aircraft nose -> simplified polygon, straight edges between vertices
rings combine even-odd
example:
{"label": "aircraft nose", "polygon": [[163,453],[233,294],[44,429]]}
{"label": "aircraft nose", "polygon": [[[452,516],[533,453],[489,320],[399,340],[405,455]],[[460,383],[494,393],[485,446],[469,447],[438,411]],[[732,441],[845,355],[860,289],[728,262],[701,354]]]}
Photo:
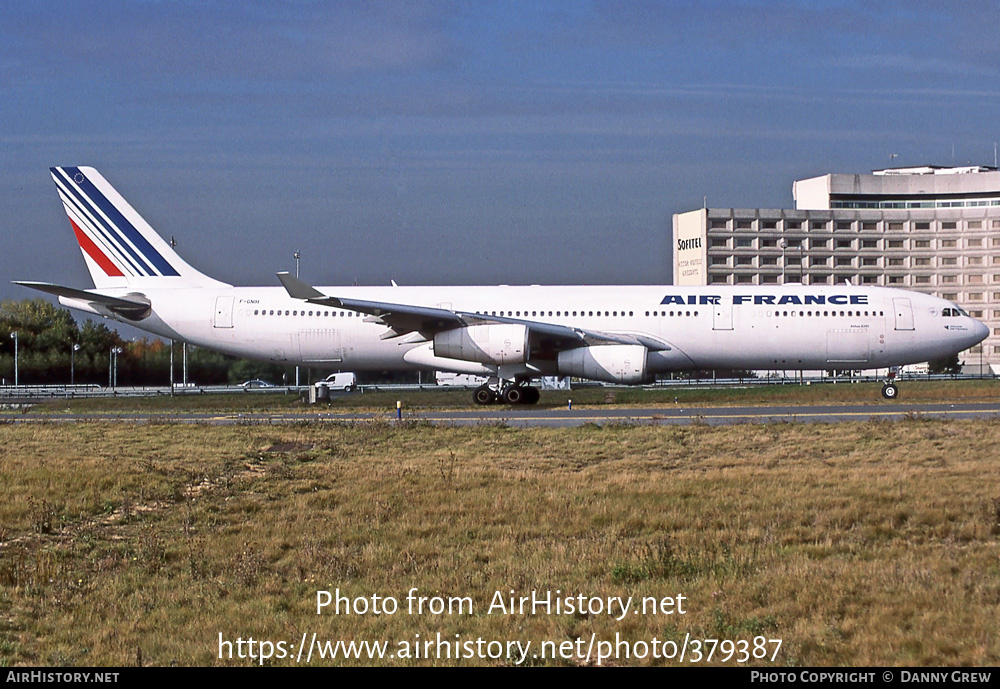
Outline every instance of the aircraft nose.
{"label": "aircraft nose", "polygon": [[977,344],[985,339],[989,334],[989,327],[977,319],[973,319],[974,323],[973,331],[975,336],[975,344]]}

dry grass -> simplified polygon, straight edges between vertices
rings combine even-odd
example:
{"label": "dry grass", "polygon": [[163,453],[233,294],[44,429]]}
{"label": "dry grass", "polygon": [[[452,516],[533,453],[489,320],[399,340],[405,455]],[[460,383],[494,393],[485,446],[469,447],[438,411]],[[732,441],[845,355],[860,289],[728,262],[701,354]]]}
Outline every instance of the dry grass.
{"label": "dry grass", "polygon": [[[0,663],[56,665],[217,664],[217,636],[297,641],[303,632],[333,639],[413,639],[416,634],[559,642],[581,636],[675,639],[691,636],[739,639],[761,635],[784,640],[777,665],[993,665],[999,661],[1000,566],[996,556],[1000,526],[1000,422],[872,421],[866,423],[713,427],[587,426],[575,429],[445,428],[393,423],[225,427],[93,424],[1,426],[0,435]],[[494,590],[581,592],[588,595],[687,596],[687,615],[667,617],[509,616],[483,614]],[[472,596],[479,612],[472,616],[316,616],[316,589],[340,589],[352,596],[391,595],[402,599],[413,586],[428,594]]]}

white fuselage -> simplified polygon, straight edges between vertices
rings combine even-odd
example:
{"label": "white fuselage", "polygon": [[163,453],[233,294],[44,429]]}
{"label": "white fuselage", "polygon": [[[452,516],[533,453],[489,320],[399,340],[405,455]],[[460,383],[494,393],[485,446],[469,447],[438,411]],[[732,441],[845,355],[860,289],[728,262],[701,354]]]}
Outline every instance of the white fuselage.
{"label": "white fuselage", "polygon": [[[920,362],[953,355],[980,342],[986,335],[985,326],[946,301],[927,295],[894,289],[844,286],[709,286],[705,287],[641,286],[368,287],[319,287],[323,293],[345,298],[440,308],[467,313],[478,313],[532,323],[550,323],[592,331],[649,336],[670,346],[647,354],[648,373],[710,369],[844,369],[877,368]],[[496,375],[497,366],[435,356],[432,343],[416,333],[385,339],[387,327],[362,313],[295,300],[281,287],[195,287],[145,291],[152,305],[152,315],[140,322],[121,320],[159,335],[243,357],[318,368],[350,370],[431,369]],[[521,374],[559,375],[555,359],[528,359]]]}

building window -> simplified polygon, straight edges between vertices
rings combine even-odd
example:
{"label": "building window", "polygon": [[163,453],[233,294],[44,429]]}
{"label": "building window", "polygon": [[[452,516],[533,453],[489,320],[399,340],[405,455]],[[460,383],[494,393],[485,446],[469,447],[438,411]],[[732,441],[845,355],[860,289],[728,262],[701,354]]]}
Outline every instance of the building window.
{"label": "building window", "polygon": [[952,221],[942,222],[941,227],[944,230],[954,230],[957,226],[956,222]]}
{"label": "building window", "polygon": [[953,257],[945,257],[940,259],[940,266],[957,266],[957,258]]}
{"label": "building window", "polygon": [[839,249],[849,249],[853,247],[853,240],[838,240],[836,243],[836,247]]}
{"label": "building window", "polygon": [[836,230],[852,230],[852,223],[849,221],[838,221],[836,224]]}
{"label": "building window", "polygon": [[752,221],[746,220],[739,220],[736,225],[737,229],[752,229]]}
{"label": "building window", "polygon": [[930,258],[916,258],[912,260],[914,266],[930,266],[930,262],[931,262]]}
{"label": "building window", "polygon": [[901,249],[905,246],[903,240],[888,240],[886,244],[887,244],[887,249]]}
{"label": "building window", "polygon": [[977,248],[983,246],[982,239],[980,238],[967,239],[967,246],[971,248]]}
{"label": "building window", "polygon": [[971,256],[967,258],[968,265],[972,266],[973,265],[982,265],[982,257],[978,256]]}
{"label": "building window", "polygon": [[941,240],[941,248],[956,248],[957,244],[957,240],[952,239],[948,240]]}
{"label": "building window", "polygon": [[968,229],[982,229],[982,221],[969,221],[967,225]]}
{"label": "building window", "polygon": [[930,284],[931,281],[930,276],[916,276],[914,279],[914,284]]}
{"label": "building window", "polygon": [[890,222],[888,225],[888,231],[904,231],[904,223],[900,222]]}
{"label": "building window", "polygon": [[914,226],[914,230],[930,230],[930,222],[916,222]]}
{"label": "building window", "polygon": [[726,229],[728,226],[728,222],[725,220],[711,220],[711,229]]}
{"label": "building window", "polygon": [[878,229],[878,225],[877,222],[862,222],[862,229],[868,231],[874,231]]}
{"label": "building window", "polygon": [[728,239],[711,239],[711,248],[728,248]]}
{"label": "building window", "polygon": [[814,221],[810,223],[810,228],[813,230],[823,230],[827,229],[827,223],[824,221]]}
{"label": "building window", "polygon": [[942,284],[953,284],[957,283],[957,277],[953,275],[949,275],[945,276],[942,276],[941,279]]}
{"label": "building window", "polygon": [[926,249],[930,248],[930,240],[914,240],[913,245],[914,249]]}

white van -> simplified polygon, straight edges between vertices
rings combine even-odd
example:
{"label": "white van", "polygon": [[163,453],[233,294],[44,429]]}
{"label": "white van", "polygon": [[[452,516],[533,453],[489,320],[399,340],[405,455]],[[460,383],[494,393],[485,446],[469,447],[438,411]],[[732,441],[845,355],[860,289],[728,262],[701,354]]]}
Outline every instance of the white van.
{"label": "white van", "polygon": [[336,390],[353,391],[357,389],[357,378],[355,373],[351,372],[338,372],[330,375],[316,385],[325,385],[332,390]]}

